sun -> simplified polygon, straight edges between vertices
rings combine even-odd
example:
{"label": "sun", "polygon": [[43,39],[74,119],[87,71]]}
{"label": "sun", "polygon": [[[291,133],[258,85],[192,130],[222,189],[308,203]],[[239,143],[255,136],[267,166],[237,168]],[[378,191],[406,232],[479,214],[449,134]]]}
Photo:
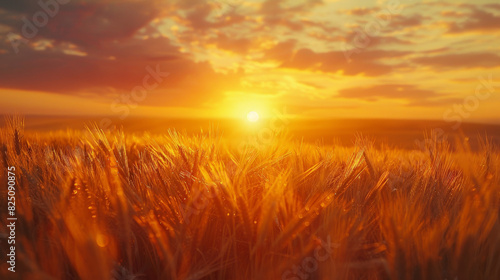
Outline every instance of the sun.
{"label": "sun", "polygon": [[259,121],[258,120],[259,118],[259,114],[256,112],[254,111],[252,111],[248,113],[247,116],[248,121],[253,122]]}

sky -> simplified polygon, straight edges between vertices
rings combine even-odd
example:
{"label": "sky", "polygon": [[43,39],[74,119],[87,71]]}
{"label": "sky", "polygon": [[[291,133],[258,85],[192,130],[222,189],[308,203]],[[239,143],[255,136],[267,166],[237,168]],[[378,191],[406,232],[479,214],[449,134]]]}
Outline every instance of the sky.
{"label": "sky", "polygon": [[75,115],[89,116],[106,115],[124,118],[128,116],[154,116],[184,118],[238,118],[254,110],[264,117],[280,112],[296,118],[370,118],[469,120],[500,122],[500,51],[500,4],[497,0],[453,1],[398,0],[381,1],[303,0],[182,0],[178,1],[158,0],[40,0],[0,0],[0,114]]}

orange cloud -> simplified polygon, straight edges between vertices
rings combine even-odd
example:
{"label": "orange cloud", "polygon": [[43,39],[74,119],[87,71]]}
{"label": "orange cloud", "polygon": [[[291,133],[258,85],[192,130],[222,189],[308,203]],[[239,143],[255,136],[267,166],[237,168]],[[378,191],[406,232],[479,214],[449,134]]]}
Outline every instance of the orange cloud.
{"label": "orange cloud", "polygon": [[407,102],[406,104],[410,106],[434,106],[445,105],[460,99],[455,98],[450,98],[448,94],[441,94],[431,90],[422,89],[414,85],[402,84],[385,84],[381,85],[376,85],[368,87],[358,87],[343,89],[339,91],[338,97],[364,100],[372,102],[387,99],[394,99],[403,100]]}
{"label": "orange cloud", "polygon": [[433,56],[429,56],[421,57],[414,59],[415,62],[425,65],[434,67],[438,69],[464,69],[477,67],[486,68],[492,68],[500,66],[500,56],[492,53],[466,53],[464,54],[446,54]]}
{"label": "orange cloud", "polygon": [[[488,32],[497,32],[500,28],[500,16],[497,16],[492,13],[483,10],[475,7],[472,8],[470,13],[466,14],[466,16],[462,16],[462,18],[467,18],[461,22],[456,22],[456,21],[449,23],[448,28],[448,32],[453,33],[459,33],[475,31]],[[495,6],[489,6],[492,7],[497,7]]]}
{"label": "orange cloud", "polygon": [[[317,53],[309,49],[301,49],[293,53],[290,53],[288,58],[282,61],[281,67],[286,68],[291,68],[304,70],[330,72],[336,73],[334,72],[342,71],[346,75],[357,75],[363,73],[369,76],[380,76],[391,72],[398,66],[391,66],[380,61],[383,59],[399,58],[408,54],[408,52],[375,50],[371,51],[367,50],[359,53],[356,59],[361,63],[351,63],[347,60],[344,52],[340,51],[333,51],[321,53]],[[279,54],[272,59],[283,59],[284,55]]]}

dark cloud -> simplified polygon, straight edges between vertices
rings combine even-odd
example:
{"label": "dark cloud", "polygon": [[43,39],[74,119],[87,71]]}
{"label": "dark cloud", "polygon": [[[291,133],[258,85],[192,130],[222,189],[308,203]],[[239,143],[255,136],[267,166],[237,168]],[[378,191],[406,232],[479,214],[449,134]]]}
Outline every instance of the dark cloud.
{"label": "dark cloud", "polygon": [[500,4],[498,3],[493,3],[491,4],[486,4],[485,7],[493,9],[500,10]]}
{"label": "dark cloud", "polygon": [[38,6],[38,1],[26,0],[21,0],[13,1],[4,0],[0,1],[0,8],[14,12],[21,13],[35,12],[36,11],[40,9],[39,4]]}
{"label": "dark cloud", "polygon": [[453,97],[449,97],[449,94],[438,93],[432,90],[422,89],[414,85],[404,84],[381,84],[383,85],[378,85],[366,87],[357,87],[344,89],[340,90],[337,96],[338,97],[357,99],[373,102],[381,100],[393,99],[407,101],[406,106],[421,106],[423,107],[447,105],[459,102],[461,100]]}
{"label": "dark cloud", "polygon": [[[360,45],[364,48],[371,47],[369,48],[387,47],[387,45],[408,45],[413,43],[408,40],[415,37],[407,31],[401,35],[401,31],[405,31],[406,28],[417,27],[421,26],[425,18],[420,15],[415,15],[407,16],[376,13],[373,11],[373,17],[366,17],[362,16],[356,17],[359,22],[345,33],[345,41],[350,44],[353,49],[356,45]],[[396,32],[400,32],[395,36]]]}
{"label": "dark cloud", "polygon": [[492,68],[500,66],[500,56],[492,53],[466,53],[464,54],[451,54],[432,56],[428,56],[420,57],[413,60],[416,62],[423,65],[430,66],[441,69],[441,68],[450,69],[473,68],[477,67],[484,68]]}
{"label": "dark cloud", "polygon": [[392,66],[379,62],[383,59],[399,58],[408,54],[410,52],[371,50],[364,50],[356,54],[356,62],[349,62],[344,51],[334,51],[319,53],[313,51],[309,49],[303,49],[293,52],[291,42],[288,42],[286,47],[284,44],[278,45],[273,49],[269,50],[266,54],[265,59],[280,61],[282,68],[289,68],[327,72],[335,73],[339,71],[343,71],[344,75],[353,75],[364,74],[370,76],[377,76],[386,74],[391,72],[398,66]]}
{"label": "dark cloud", "polygon": [[277,44],[273,47],[265,51],[264,56],[264,60],[284,61],[289,60],[292,56],[294,52],[294,50],[297,44],[296,40],[291,39]]}
{"label": "dark cloud", "polygon": [[[467,18],[463,21],[455,21],[448,24],[448,32],[453,33],[458,33],[478,31],[485,32],[498,32],[500,28],[500,17],[490,12],[474,7],[473,6],[470,13],[466,14],[461,18]],[[488,7],[495,8],[498,6],[492,4]]]}
{"label": "dark cloud", "polygon": [[451,50],[447,47],[442,47],[442,48],[426,50],[427,51],[422,51],[419,53],[432,54],[441,53]]}
{"label": "dark cloud", "polygon": [[[134,0],[122,1],[91,1],[75,0],[70,1],[66,4],[59,4],[57,13],[52,17],[50,17],[46,25],[39,28],[35,26],[37,30],[35,39],[40,38],[45,38],[60,41],[71,42],[83,46],[94,46],[106,41],[110,41],[130,37],[162,13],[158,0],[154,0],[146,2]],[[15,21],[11,18],[7,20],[0,19],[0,23],[6,24],[11,27],[14,33],[22,35],[26,37],[23,31],[23,26],[28,25],[21,19],[25,17],[33,24],[33,16],[39,11],[43,11],[42,7],[37,4],[37,1],[4,1],[0,2],[0,8],[14,13]],[[17,2],[13,5],[11,2]]]}
{"label": "dark cloud", "polygon": [[[284,0],[267,0],[262,3],[258,12],[259,15],[263,15],[263,23],[258,30],[261,30],[270,26],[282,26],[296,32],[301,31],[308,25],[308,21],[298,20],[293,20],[300,18],[300,15],[306,14],[313,9],[324,4],[322,0],[304,0],[297,4],[291,6]],[[324,28],[329,28],[325,26]]]}
{"label": "dark cloud", "polygon": [[278,15],[288,16],[291,14],[302,13],[306,13],[312,9],[325,3],[321,0],[306,0],[298,1],[299,3],[291,6],[287,5],[287,0],[265,0],[261,5],[259,13],[274,16],[280,16]]}
{"label": "dark cloud", "polygon": [[[142,84],[142,79],[148,74],[147,67],[171,73],[145,102],[157,105],[177,105],[182,104],[196,106],[205,102],[222,98],[224,90],[237,87],[239,75],[235,73],[227,75],[216,73],[208,62],[194,62],[190,55],[181,53],[178,46],[174,46],[171,40],[162,36],[153,28],[147,28],[154,19],[162,16],[169,7],[160,1],[75,1],[59,6],[59,12],[44,26],[39,28],[36,37],[20,44],[18,54],[15,53],[7,37],[7,33],[0,34],[0,87],[10,89],[20,89],[72,95],[99,96],[114,94],[130,93],[132,88]],[[41,9],[34,1],[0,1],[0,8],[11,16],[1,18],[1,23],[10,27],[13,33],[22,34],[22,17],[29,17]],[[142,29],[146,29],[150,33],[137,32]],[[39,49],[40,44],[46,45]]]}
{"label": "dark cloud", "polygon": [[420,15],[404,16],[400,15],[394,16],[393,14],[393,18],[390,21],[390,22],[389,26],[393,28],[394,29],[399,29],[411,27],[416,27],[422,25],[425,18],[424,16]]}
{"label": "dark cloud", "polygon": [[348,10],[344,10],[340,12],[343,14],[358,16],[364,16],[368,15],[373,14],[380,10],[378,7],[370,8],[366,8],[362,7],[364,8],[356,8]]}
{"label": "dark cloud", "polygon": [[[223,90],[232,87],[236,87],[238,78],[236,74],[230,75],[217,74],[208,63],[195,63],[173,49],[168,43],[168,39],[163,39],[162,46],[169,51],[161,52],[151,52],[135,50],[134,43],[129,43],[128,47],[112,50],[113,46],[109,46],[105,53],[117,55],[112,57],[108,57],[104,55],[91,55],[81,56],[69,55],[51,50],[40,51],[24,50],[17,55],[1,54],[0,59],[3,63],[0,66],[0,85],[4,88],[22,89],[76,95],[97,93],[102,95],[102,91],[94,91],[100,88],[113,89],[108,92],[117,93],[127,93],[134,87],[142,84],[142,80],[148,73],[147,67],[171,74],[154,90],[161,93],[147,99],[152,102],[171,102],[167,104],[189,104],[194,105],[222,97]],[[160,43],[158,38],[143,41],[144,46],[156,46]],[[174,95],[162,96],[161,91],[175,91]]]}
{"label": "dark cloud", "polygon": [[[202,0],[178,0],[177,2],[178,9],[176,9],[175,16],[177,17],[190,28],[190,32],[201,34],[228,27],[232,27],[245,22],[245,17],[239,10],[239,6],[242,4],[237,0],[214,0],[210,1]],[[231,9],[224,9],[223,13],[221,9],[223,7],[231,7]]]}
{"label": "dark cloud", "polygon": [[252,45],[252,40],[248,38],[237,38],[231,37],[223,33],[218,33],[217,37],[209,39],[208,42],[217,45],[218,48],[226,50],[237,53],[245,54],[248,52]]}
{"label": "dark cloud", "polygon": [[380,99],[426,99],[437,96],[435,92],[430,90],[426,90],[420,89],[414,85],[398,84],[385,84],[383,85],[377,85],[369,87],[359,87],[343,89],[339,91],[339,97],[359,99],[370,101],[376,101]]}
{"label": "dark cloud", "polygon": [[340,28],[336,26],[335,26],[331,23],[326,22],[322,21],[313,21],[305,19],[301,19],[300,22],[300,23],[306,27],[313,27],[321,29],[323,31],[328,34],[340,31]]}
{"label": "dark cloud", "polygon": [[463,103],[463,99],[450,97],[446,97],[444,98],[429,99],[415,100],[411,100],[407,105],[407,106],[422,107],[431,107],[444,106],[448,106],[452,104],[458,104]]}
{"label": "dark cloud", "polygon": [[409,45],[414,44],[410,41],[401,39],[397,37],[393,36],[380,36],[372,38],[373,42],[372,44],[373,46],[382,45]]}
{"label": "dark cloud", "polygon": [[384,32],[380,32],[380,34],[376,35],[369,35],[364,32],[360,28],[356,28],[350,31],[345,38],[346,42],[351,46],[349,47],[355,49],[357,45],[367,48],[387,47],[387,45],[408,45],[413,43],[406,40],[400,39],[404,36],[383,36]]}

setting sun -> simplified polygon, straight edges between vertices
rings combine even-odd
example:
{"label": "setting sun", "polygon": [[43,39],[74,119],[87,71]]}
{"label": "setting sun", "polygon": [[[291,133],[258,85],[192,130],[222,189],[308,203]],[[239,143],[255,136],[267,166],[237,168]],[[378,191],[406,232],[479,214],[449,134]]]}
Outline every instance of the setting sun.
{"label": "setting sun", "polygon": [[253,122],[259,121],[258,120],[259,118],[259,114],[256,112],[254,111],[252,111],[248,113],[247,116],[248,121]]}

